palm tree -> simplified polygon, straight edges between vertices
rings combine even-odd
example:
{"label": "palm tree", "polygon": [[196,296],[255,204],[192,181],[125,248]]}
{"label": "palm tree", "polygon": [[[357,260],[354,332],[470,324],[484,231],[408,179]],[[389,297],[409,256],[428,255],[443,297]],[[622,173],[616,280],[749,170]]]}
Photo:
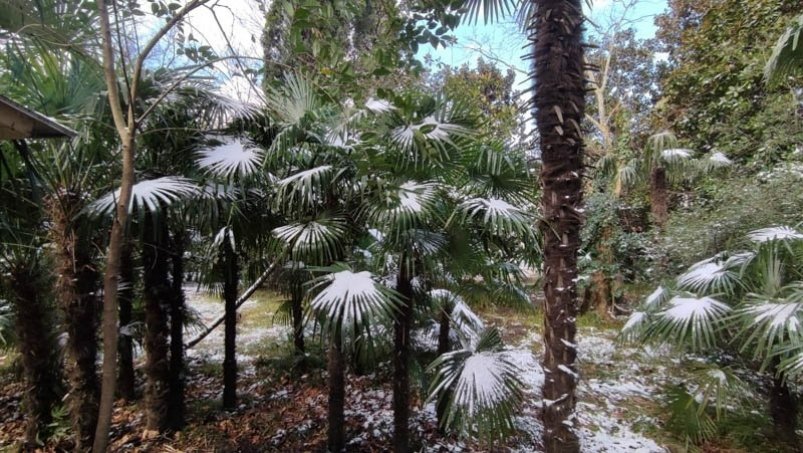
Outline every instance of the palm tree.
{"label": "palm tree", "polygon": [[[693,265],[670,286],[657,288],[630,318],[623,329],[622,336],[644,342],[669,343],[713,357],[718,353],[743,354],[745,359],[759,364],[759,371],[768,370],[772,384],[769,394],[769,411],[781,438],[796,448],[798,444],[796,432],[798,408],[796,399],[789,387],[790,380],[799,374],[803,347],[798,331],[803,297],[801,275],[803,268],[803,234],[790,227],[774,227],[750,232],[748,236],[749,250],[725,251]],[[727,403],[719,397],[716,402],[719,411]]]}
{"label": "palm tree", "polygon": [[798,74],[803,66],[803,46],[800,42],[801,33],[803,32],[803,14],[795,18],[792,23],[779,38],[765,67],[764,72],[765,79],[768,83],[773,84],[778,83],[787,77]]}

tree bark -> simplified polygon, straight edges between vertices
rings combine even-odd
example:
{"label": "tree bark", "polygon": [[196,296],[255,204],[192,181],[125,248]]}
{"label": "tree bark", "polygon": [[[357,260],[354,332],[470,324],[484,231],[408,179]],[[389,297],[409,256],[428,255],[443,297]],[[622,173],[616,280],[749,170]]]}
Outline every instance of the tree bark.
{"label": "tree bark", "polygon": [[183,290],[184,276],[184,253],[186,245],[186,232],[178,231],[173,235],[171,256],[172,262],[171,302],[170,311],[170,351],[169,384],[168,419],[170,430],[177,431],[183,429],[185,422],[185,365],[183,335],[185,319],[185,298]]}
{"label": "tree bark", "polygon": [[57,303],[63,315],[64,330],[67,335],[65,350],[65,367],[69,384],[68,405],[75,442],[75,450],[83,452],[90,449],[97,420],[100,388],[97,373],[97,333],[99,317],[99,301],[97,294],[99,287],[99,274],[93,262],[93,249],[89,236],[76,230],[74,220],[82,208],[81,194],[65,188],[56,188],[56,194],[46,201],[51,220],[50,235],[53,245],[56,279],[54,288]]}
{"label": "tree bark", "polygon": [[393,392],[394,427],[393,450],[396,453],[408,453],[410,449],[409,429],[410,399],[409,365],[410,353],[410,330],[413,317],[413,294],[410,271],[404,256],[402,256],[397,283],[397,290],[402,297],[404,303],[394,322],[394,348],[393,363],[394,367]]}
{"label": "tree bark", "polygon": [[303,309],[302,304],[304,292],[300,283],[293,283],[293,288],[291,297],[293,330],[293,336],[295,353],[300,356],[304,356],[305,352],[303,317]]}
{"label": "tree bark", "polygon": [[[438,357],[450,351],[450,314],[445,307],[440,311],[438,344],[437,351]],[[436,412],[438,423],[438,429],[441,434],[445,434],[446,430],[445,424],[446,416],[446,411],[448,408],[448,403],[451,395],[451,391],[447,391],[447,394],[443,397],[439,399],[436,408]]]}
{"label": "tree bark", "polygon": [[172,295],[168,277],[169,273],[169,252],[166,219],[161,215],[146,213],[143,224],[143,236],[142,257],[144,273],[144,292],[143,297],[145,316],[145,326],[144,347],[146,355],[145,370],[145,397],[146,429],[161,432],[167,431],[168,425],[169,365],[168,354],[168,319],[167,315]]}
{"label": "tree bark", "polygon": [[345,394],[345,358],[342,349],[342,338],[339,330],[331,336],[328,354],[328,361],[327,365],[329,394],[328,401],[328,439],[327,441],[328,451],[332,453],[339,453],[345,449],[344,430],[345,418],[344,414]]}
{"label": "tree bark", "polygon": [[224,239],[223,250],[224,282],[225,320],[223,377],[223,408],[230,410],[236,408],[237,402],[237,371],[236,348],[237,302],[237,293],[239,281],[239,266],[235,252],[232,248],[228,237]]}
{"label": "tree bark", "polygon": [[654,222],[657,227],[662,230],[666,225],[668,217],[667,183],[666,170],[664,167],[658,166],[652,169],[650,180],[650,198],[651,210]]}
{"label": "tree bark", "polygon": [[122,333],[119,338],[118,347],[118,367],[117,384],[119,391],[119,396],[126,401],[134,401],[136,397],[136,385],[134,363],[132,330],[133,316],[133,307],[135,278],[133,254],[133,245],[130,241],[126,241],[121,252],[120,279],[121,284],[119,290],[119,317]]}
{"label": "tree bark", "polygon": [[576,353],[575,343],[577,307],[576,281],[577,275],[577,259],[582,221],[583,133],[580,126],[584,117],[585,83],[583,72],[583,16],[581,0],[535,0],[534,20],[528,25],[534,60],[534,113],[540,138],[542,161],[541,173],[543,220],[541,228],[544,239],[544,336],[545,350],[543,365],[546,377],[542,390],[543,443],[546,452],[579,452],[579,438],[572,428],[575,423]]}
{"label": "tree bark", "polygon": [[37,446],[38,439],[45,438],[48,425],[52,421],[51,410],[59,401],[61,379],[58,362],[58,348],[56,344],[49,314],[50,310],[43,295],[43,277],[37,264],[22,263],[14,266],[7,278],[15,316],[15,329],[21,355],[25,386],[23,399],[26,410],[26,424],[25,435],[26,447],[31,449]]}

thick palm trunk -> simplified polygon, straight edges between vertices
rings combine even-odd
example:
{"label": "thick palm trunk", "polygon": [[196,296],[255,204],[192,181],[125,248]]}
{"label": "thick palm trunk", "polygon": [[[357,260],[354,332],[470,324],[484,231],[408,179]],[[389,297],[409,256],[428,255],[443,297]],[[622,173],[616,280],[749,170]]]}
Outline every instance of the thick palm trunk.
{"label": "thick palm trunk", "polygon": [[666,169],[659,166],[652,169],[650,180],[650,201],[652,214],[654,223],[659,229],[663,229],[667,222],[668,218],[667,183]]}
{"label": "thick palm trunk", "polygon": [[24,263],[13,269],[7,277],[15,316],[15,329],[21,355],[25,386],[24,403],[26,410],[26,420],[25,439],[28,447],[35,447],[38,439],[46,437],[46,429],[52,420],[51,411],[60,399],[59,390],[61,382],[58,361],[58,348],[54,340],[50,312],[42,292],[42,275],[37,266]]}
{"label": "thick palm trunk", "polygon": [[118,364],[117,385],[120,397],[127,401],[132,401],[136,399],[136,386],[134,365],[132,329],[131,325],[133,321],[133,304],[135,280],[133,254],[133,245],[130,241],[126,241],[121,252],[120,277],[121,282],[118,295],[119,305],[119,317],[121,329],[118,345]]}
{"label": "thick palm trunk", "polygon": [[529,24],[529,39],[533,41],[533,55],[535,71],[534,113],[539,133],[542,158],[541,182],[542,186],[544,253],[545,328],[544,333],[545,351],[543,365],[547,378],[542,388],[543,401],[544,446],[547,452],[579,452],[579,439],[572,427],[575,422],[576,357],[575,322],[578,308],[576,291],[577,263],[582,215],[583,134],[579,126],[583,122],[585,85],[583,66],[583,16],[581,0],[535,0],[534,22]]}
{"label": "thick palm trunk", "polygon": [[336,453],[342,452],[345,446],[344,429],[345,418],[344,414],[345,394],[345,358],[342,349],[342,339],[339,331],[333,334],[329,345],[327,369],[328,373],[328,386],[329,390],[328,407],[328,437],[327,444],[329,452]]}
{"label": "thick palm trunk", "polygon": [[67,335],[65,349],[65,367],[69,384],[68,405],[74,435],[76,451],[86,451],[91,447],[98,414],[100,388],[97,373],[97,333],[100,307],[98,298],[99,274],[93,262],[92,245],[87,237],[75,230],[73,220],[82,207],[80,194],[61,189],[57,197],[50,198],[47,203],[51,221],[50,235],[53,244],[56,278],[54,290],[57,303],[63,315],[64,329]]}
{"label": "thick palm trunk", "polygon": [[408,453],[410,449],[409,428],[410,402],[410,383],[409,370],[410,348],[410,330],[413,317],[413,294],[410,275],[406,260],[402,256],[397,283],[397,290],[403,298],[404,303],[394,322],[394,348],[393,363],[394,367],[393,392],[394,427],[393,450],[396,453]]}
{"label": "thick palm trunk", "polygon": [[237,294],[239,279],[239,268],[236,255],[229,242],[227,237],[223,244],[224,276],[225,328],[223,374],[223,405],[224,409],[234,409],[237,404],[237,371],[236,348],[237,300]]}
{"label": "thick palm trunk", "polygon": [[147,214],[143,223],[144,239],[142,250],[142,257],[144,273],[144,291],[143,298],[145,314],[145,334],[144,343],[146,356],[145,371],[145,397],[146,429],[161,432],[168,428],[169,364],[168,357],[168,311],[172,294],[168,278],[169,264],[168,234],[165,219]]}
{"label": "thick palm trunk", "polygon": [[172,288],[170,312],[170,362],[168,419],[171,430],[179,431],[183,428],[185,421],[184,411],[185,407],[184,394],[185,384],[184,379],[185,371],[183,333],[185,318],[185,298],[183,290],[184,274],[184,252],[186,244],[186,239],[184,231],[179,231],[174,235],[172,243]]}

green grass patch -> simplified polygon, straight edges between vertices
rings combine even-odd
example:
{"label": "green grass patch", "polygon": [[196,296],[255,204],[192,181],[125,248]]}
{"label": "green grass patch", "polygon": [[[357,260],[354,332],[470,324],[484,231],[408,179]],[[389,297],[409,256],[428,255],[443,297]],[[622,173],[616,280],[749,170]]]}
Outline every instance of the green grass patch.
{"label": "green grass patch", "polygon": [[273,325],[276,312],[285,300],[281,294],[272,291],[264,290],[257,290],[251,299],[254,303],[246,306],[241,309],[241,317],[240,324],[241,328],[265,327],[269,327]]}

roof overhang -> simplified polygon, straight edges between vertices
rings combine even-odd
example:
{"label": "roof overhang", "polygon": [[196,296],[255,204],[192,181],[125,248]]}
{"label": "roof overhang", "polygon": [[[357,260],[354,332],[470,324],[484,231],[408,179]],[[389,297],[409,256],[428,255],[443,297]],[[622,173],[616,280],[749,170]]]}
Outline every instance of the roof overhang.
{"label": "roof overhang", "polygon": [[52,119],[25,107],[1,95],[0,96],[0,140],[11,140],[31,138],[49,138],[72,137],[78,134],[75,131],[67,127],[60,124]]}

